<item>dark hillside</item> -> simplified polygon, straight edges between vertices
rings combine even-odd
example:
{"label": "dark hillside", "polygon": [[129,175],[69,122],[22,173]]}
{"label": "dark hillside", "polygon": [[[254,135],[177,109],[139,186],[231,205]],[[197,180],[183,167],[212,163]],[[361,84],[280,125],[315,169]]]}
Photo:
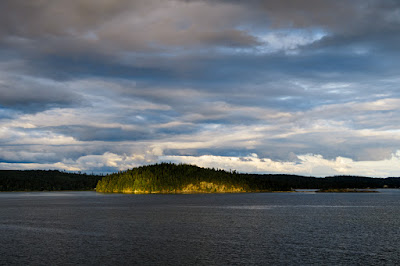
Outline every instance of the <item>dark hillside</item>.
{"label": "dark hillside", "polygon": [[12,170],[0,170],[0,191],[45,191],[68,190],[93,190],[98,182],[103,176],[70,173],[53,170],[46,171],[42,170],[28,170],[24,171]]}

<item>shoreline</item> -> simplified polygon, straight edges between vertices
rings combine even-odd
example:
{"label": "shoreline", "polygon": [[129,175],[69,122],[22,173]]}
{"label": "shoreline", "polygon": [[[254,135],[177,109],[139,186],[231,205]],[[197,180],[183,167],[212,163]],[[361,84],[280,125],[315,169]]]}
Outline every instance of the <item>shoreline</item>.
{"label": "shoreline", "polygon": [[363,189],[355,189],[351,188],[341,189],[306,189],[297,189],[285,191],[273,191],[269,190],[261,191],[221,191],[217,192],[197,191],[179,191],[167,192],[153,191],[155,192],[146,191],[118,192],[120,191],[110,192],[96,191],[96,189],[88,190],[32,190],[10,191],[0,191],[0,193],[19,193],[26,192],[24,193],[35,192],[94,192],[104,194],[135,194],[139,195],[148,194],[183,194],[230,194],[253,193],[379,193],[378,189],[399,189],[397,188],[385,188]]}

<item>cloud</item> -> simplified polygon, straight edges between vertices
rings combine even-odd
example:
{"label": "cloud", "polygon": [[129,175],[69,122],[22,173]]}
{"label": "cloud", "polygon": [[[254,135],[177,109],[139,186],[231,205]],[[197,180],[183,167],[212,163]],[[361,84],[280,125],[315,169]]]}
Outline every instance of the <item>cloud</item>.
{"label": "cloud", "polygon": [[[45,54],[62,54],[85,53],[112,54],[120,51],[153,53],[158,52],[176,53],[206,49],[210,50],[220,47],[254,48],[263,44],[262,36],[273,36],[268,32],[283,29],[320,29],[334,35],[365,35],[365,30],[379,32],[386,29],[396,29],[400,21],[398,15],[399,5],[393,1],[320,1],[313,0],[303,1],[218,1],[173,1],[137,0],[133,1],[119,0],[104,0],[100,1],[84,0],[69,2],[47,0],[33,3],[19,0],[15,1],[4,0],[0,5],[1,10],[6,10],[0,21],[0,34],[4,45],[20,47],[26,51],[31,50]],[[307,43],[302,36],[297,36],[301,43]]]}
{"label": "cloud", "polygon": [[120,127],[95,127],[80,125],[70,125],[66,126],[51,128],[44,128],[53,132],[57,132],[66,135],[71,136],[78,140],[83,141],[124,141],[129,140],[133,141],[138,140],[144,140],[150,138],[152,134],[145,129],[135,128],[137,129],[124,129]]}
{"label": "cloud", "polygon": [[144,164],[148,164],[158,162],[169,162],[194,164],[203,167],[222,169],[229,171],[234,170],[245,173],[276,173],[295,174],[309,176],[350,175],[355,175],[379,177],[383,177],[396,176],[400,175],[400,152],[397,152],[388,159],[377,161],[354,161],[348,158],[340,157],[330,160],[324,158],[320,155],[310,154],[300,155],[296,156],[297,160],[295,162],[283,161],[276,161],[266,158],[259,158],[256,154],[252,154],[242,157],[235,157],[208,155],[198,156],[181,156],[177,155],[163,156],[158,157],[138,154],[128,155],[120,155],[107,152],[101,155],[87,155],[79,157],[77,160],[65,160],[62,162],[42,164],[34,163],[0,163],[1,169],[54,169],[72,171],[79,171],[99,173],[106,173],[133,168]]}
{"label": "cloud", "polygon": [[[298,99],[315,97],[317,106],[298,110],[286,106],[288,101],[282,100],[279,104],[279,99],[284,96],[277,90],[263,97],[262,88],[255,88],[253,95],[249,90],[225,97],[225,92],[180,88],[144,87],[140,84],[120,80],[100,79],[96,78],[57,82],[45,79],[42,83],[59,84],[88,103],[83,105],[53,108],[38,113],[21,115],[2,121],[3,134],[1,142],[5,145],[25,145],[20,148],[7,148],[20,154],[23,149],[34,154],[41,154],[46,150],[50,153],[63,153],[56,145],[81,146],[65,153],[69,158],[75,160],[86,151],[92,154],[102,154],[107,151],[119,154],[129,154],[138,147],[143,151],[156,148],[164,154],[194,155],[244,156],[249,153],[256,153],[263,157],[275,160],[287,160],[291,154],[320,154],[329,159],[335,158],[339,155],[357,160],[381,160],[387,158],[399,147],[397,112],[398,98],[382,98],[378,100],[341,102],[337,99],[335,104],[321,104],[325,91],[329,96],[330,90],[355,90],[356,85],[349,83],[307,83],[294,85],[303,87],[305,95],[296,90],[284,92],[293,97],[297,93]],[[252,106],[239,100],[247,95],[252,101]],[[3,156],[4,161],[15,161],[14,156]],[[278,106],[269,106],[268,100],[277,102]],[[47,156],[36,157],[36,161],[47,160]],[[21,161],[32,161],[30,157],[20,157]],[[62,160],[61,154],[57,159]],[[40,143],[41,147],[34,147]]]}
{"label": "cloud", "polygon": [[297,156],[298,160],[295,162],[288,162],[276,161],[266,158],[258,158],[257,154],[252,154],[245,157],[233,157],[206,155],[197,157],[195,156],[161,156],[161,161],[167,161],[178,163],[186,163],[193,164],[204,167],[215,168],[227,170],[236,170],[245,173],[277,173],[296,174],[310,176],[345,175],[355,175],[381,177],[396,176],[400,175],[400,154],[398,151],[388,159],[377,161],[354,161],[348,158],[340,157],[330,160],[324,158],[320,155],[309,154]]}
{"label": "cloud", "polygon": [[18,169],[22,170],[27,169],[51,169],[71,171],[75,171],[92,172],[97,174],[104,173],[111,173],[117,171],[135,167],[145,164],[149,164],[151,162],[155,162],[142,155],[120,155],[108,152],[100,155],[87,155],[79,157],[77,160],[66,159],[61,162],[51,163],[26,163],[22,162],[14,163],[8,163],[0,162],[0,169]]}
{"label": "cloud", "polygon": [[41,52],[52,53],[64,51],[68,53],[81,50],[89,52],[94,50],[100,53],[123,50],[140,52],[145,51],[161,51],[168,47],[184,47],[225,46],[250,46],[258,44],[257,39],[246,32],[235,28],[236,23],[234,17],[240,16],[242,10],[235,5],[224,3],[211,5],[201,2],[165,1],[142,0],[130,1],[121,0],[117,1],[106,0],[102,1],[80,0],[66,3],[61,1],[44,1],[32,3],[27,3],[23,1],[2,1],[0,8],[8,11],[2,18],[0,32],[3,36],[3,41],[10,44],[19,45],[26,48],[31,45],[40,42],[43,46],[35,48]]}
{"label": "cloud", "polygon": [[305,171],[314,164],[313,173],[340,173],[337,158],[346,158],[344,164],[362,172],[361,162],[387,162],[400,149],[399,78],[399,4],[395,1],[290,1],[238,1],[116,0],[38,1],[6,0],[0,2],[0,10],[5,10],[0,17],[0,156],[4,166],[64,167],[72,169],[108,171],[160,160],[161,156],[198,161],[213,158],[228,166],[240,165],[252,171],[270,161],[269,169]]}
{"label": "cloud", "polygon": [[62,83],[53,81],[48,79],[45,79],[22,75],[14,75],[7,73],[0,73],[0,107],[13,109],[24,112],[36,112],[59,107],[68,107],[78,105],[82,100],[78,94],[72,91]]}

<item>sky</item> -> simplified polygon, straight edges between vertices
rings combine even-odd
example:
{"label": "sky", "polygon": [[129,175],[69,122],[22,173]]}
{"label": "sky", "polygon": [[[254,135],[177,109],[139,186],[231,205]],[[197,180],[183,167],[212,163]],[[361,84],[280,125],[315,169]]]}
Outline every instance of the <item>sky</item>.
{"label": "sky", "polygon": [[109,173],[138,166],[162,162],[188,163],[200,166],[254,173],[282,173],[318,176],[341,175],[358,175],[378,177],[400,176],[400,2],[387,0],[248,0],[74,0],[1,0],[0,5],[0,169],[53,169],[99,173]]}

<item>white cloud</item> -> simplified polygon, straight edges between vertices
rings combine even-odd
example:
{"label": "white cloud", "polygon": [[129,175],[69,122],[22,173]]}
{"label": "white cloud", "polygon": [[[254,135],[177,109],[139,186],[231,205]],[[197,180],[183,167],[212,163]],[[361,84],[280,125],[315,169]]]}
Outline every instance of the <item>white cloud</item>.
{"label": "white cloud", "polygon": [[205,167],[223,169],[228,171],[233,170],[244,173],[276,173],[295,174],[309,176],[352,175],[378,177],[400,176],[400,150],[387,159],[378,161],[355,161],[351,159],[342,157],[338,157],[332,160],[325,159],[323,156],[314,154],[298,155],[296,161],[292,162],[276,161],[266,158],[259,158],[256,153],[243,157],[236,157],[209,155],[197,156],[185,156],[171,155],[167,156],[163,155],[159,156],[148,154],[118,155],[113,153],[107,152],[101,155],[87,155],[74,160],[69,159],[62,162],[42,164],[36,163],[0,163],[0,169],[55,169],[73,171],[94,172],[108,171],[112,172],[129,169],[137,166],[159,162],[169,162],[193,164],[201,167]]}
{"label": "white cloud", "polygon": [[193,164],[204,167],[211,167],[228,170],[235,170],[246,173],[280,173],[319,176],[336,175],[356,175],[376,177],[400,176],[400,150],[389,159],[377,161],[355,161],[349,158],[339,157],[333,160],[329,160],[320,155],[309,154],[297,156],[298,160],[295,162],[286,162],[276,161],[266,158],[259,158],[254,154],[244,157],[234,157],[209,155],[197,156],[161,156],[159,160],[169,162],[186,163]]}
{"label": "white cloud", "polygon": [[80,143],[73,138],[69,136],[65,136],[61,134],[57,134],[51,131],[47,130],[27,132],[23,129],[4,127],[0,127],[0,136],[2,144],[13,145],[69,145],[76,144]]}
{"label": "white cloud", "polygon": [[302,46],[312,44],[312,43],[322,39],[327,34],[320,30],[285,30],[271,31],[267,33],[257,36],[264,43],[257,48],[259,52],[264,53],[270,53],[280,51],[284,51],[288,53],[293,52]]}
{"label": "white cloud", "polygon": [[[72,171],[95,172],[114,172],[128,169],[145,164],[150,164],[157,161],[153,155],[149,154],[148,155],[144,154],[120,155],[106,151],[104,154],[98,155],[88,155],[82,156],[75,160],[71,159],[65,159],[61,162],[53,163],[0,163],[0,169],[17,169],[21,170],[28,169],[54,169]],[[32,157],[32,154],[28,155]]]}

